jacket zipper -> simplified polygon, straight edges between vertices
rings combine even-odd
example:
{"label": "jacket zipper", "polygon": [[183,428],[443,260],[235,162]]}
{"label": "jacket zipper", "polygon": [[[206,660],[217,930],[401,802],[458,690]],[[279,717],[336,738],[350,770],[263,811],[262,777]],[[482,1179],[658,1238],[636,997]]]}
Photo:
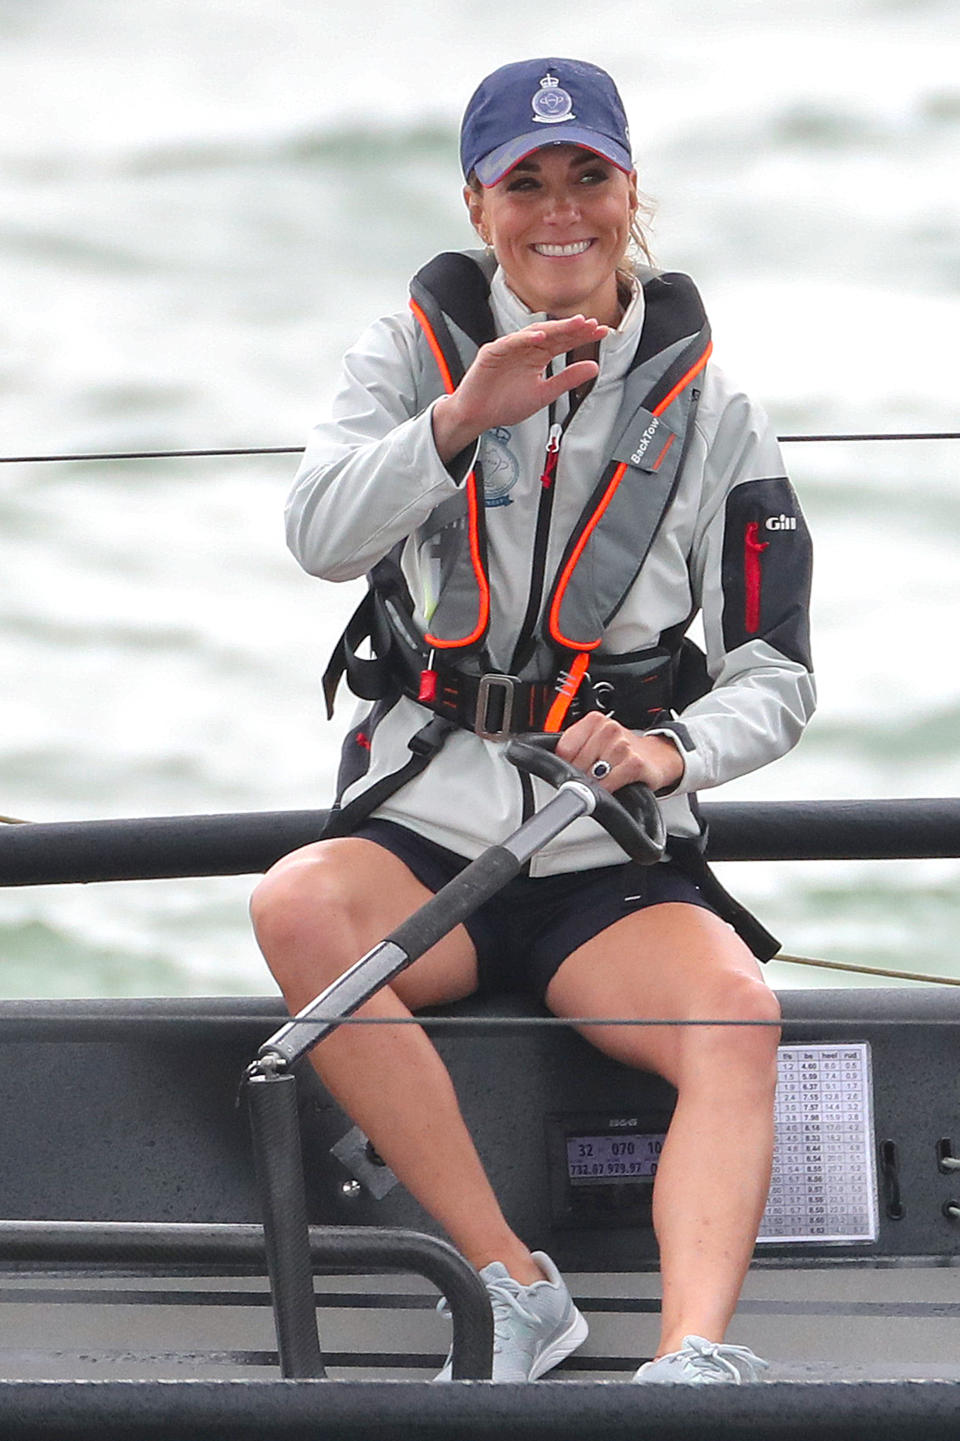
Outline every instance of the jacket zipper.
{"label": "jacket zipper", "polygon": [[529,658],[529,646],[540,610],[551,519],[555,490],[555,480],[564,428],[556,422],[554,406],[549,407],[549,427],[543,466],[540,478],[540,491],[534,541],[530,588],[527,607],[515,647],[511,664],[514,675],[518,672]]}
{"label": "jacket zipper", "polygon": [[549,429],[544,466],[540,479],[541,486],[546,490],[551,489],[553,482],[557,465],[563,430],[562,426],[553,421]]}
{"label": "jacket zipper", "polygon": [[[548,408],[548,432],[543,466],[540,477],[540,492],[535,530],[530,590],[526,610],[511,662],[511,670],[516,675],[529,660],[534,646],[533,637],[540,611],[557,471],[561,446],[566,430],[580,406],[572,404],[562,424],[557,422],[555,403]],[[523,771],[519,773],[522,795],[522,818],[525,822],[534,812],[533,780]],[[530,864],[528,860],[522,870],[522,875],[529,875]]]}
{"label": "jacket zipper", "polygon": [[763,551],[768,548],[769,542],[760,542],[759,537],[759,522],[754,521],[747,523],[744,540],[745,628],[747,635],[755,635],[760,629],[760,612],[762,588],[762,567],[761,556]]}
{"label": "jacket zipper", "polygon": [[[516,675],[529,658],[533,633],[540,609],[555,488],[555,480],[564,428],[555,419],[555,406],[551,405],[548,412],[549,424],[543,467],[540,477],[540,491],[534,541],[530,589],[527,607],[513,655],[511,666]],[[522,797],[522,821],[528,820],[534,812],[534,797],[532,780],[525,772],[519,772]],[[523,867],[522,874],[529,875],[529,861]]]}

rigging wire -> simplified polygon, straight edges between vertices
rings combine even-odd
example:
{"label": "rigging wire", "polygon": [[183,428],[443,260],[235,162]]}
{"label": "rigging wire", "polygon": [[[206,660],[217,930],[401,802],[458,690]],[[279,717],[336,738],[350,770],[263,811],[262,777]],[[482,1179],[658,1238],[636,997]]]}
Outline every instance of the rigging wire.
{"label": "rigging wire", "polygon": [[849,442],[944,440],[960,440],[960,432],[915,432],[913,433],[860,433],[783,435],[776,438],[781,443],[826,442]]}
{"label": "rigging wire", "polygon": [[[139,451],[116,451],[0,456],[0,464],[34,464],[50,462],[71,462],[183,458],[227,457],[303,454],[304,446],[261,446],[249,447],[145,450]],[[781,444],[806,443],[822,443],[943,440],[960,440],[960,432],[913,432],[909,433],[850,433],[782,435],[777,438]]]}
{"label": "rigging wire", "polygon": [[293,454],[302,454],[305,447],[251,447],[102,452],[15,456],[0,456],[0,464],[17,463],[40,463],[54,461],[88,461],[204,457],[218,457]]}
{"label": "rigging wire", "polygon": [[[424,1029],[475,1029],[513,1031],[531,1028],[596,1027],[659,1028],[733,1028],[838,1027],[847,1034],[856,1026],[922,1026],[943,1025],[957,1027],[955,1015],[888,1016],[863,1014],[787,1016],[780,1020],[737,1018],[653,1018],[586,1016],[434,1015],[422,1013],[389,1017],[314,1013],[304,1017],[288,1017],[279,1012],[222,1012],[212,1015],[185,1012],[128,1011],[112,1010],[68,1017],[78,1029],[142,1022],[151,1025],[174,1024],[199,1024],[209,1028],[253,1024],[268,1026],[275,1029],[322,1023],[338,1026],[418,1026]],[[44,1017],[21,1015],[15,1019],[42,1024]],[[57,1018],[57,1026],[62,1028],[62,1017]]]}

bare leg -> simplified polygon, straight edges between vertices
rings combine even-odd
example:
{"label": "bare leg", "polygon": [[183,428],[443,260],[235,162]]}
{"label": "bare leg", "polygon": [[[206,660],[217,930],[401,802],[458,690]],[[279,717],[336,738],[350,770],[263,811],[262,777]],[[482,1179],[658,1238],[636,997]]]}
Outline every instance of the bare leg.
{"label": "bare leg", "polygon": [[[779,1027],[763,1026],[580,1028],[592,1043],[625,1063],[661,1074],[677,1088],[678,1100],[659,1164],[654,1190],[654,1225],[660,1249],[663,1296],[662,1327],[658,1355],[678,1349],[687,1333],[720,1342],[733,1315],[753,1250],[768,1191],[773,1147],[773,1112]],[[547,1002],[556,1014],[662,1018],[779,1020],[779,1003],[763,982],[757,962],[730,929],[710,913],[693,906],[666,903],[624,918],[568,957],[548,987]]]}
{"label": "bare leg", "polygon": [[[543,1278],[529,1251],[508,1226],[462,1118],[450,1076],[426,1033],[418,1026],[342,1026],[316,1046],[311,1058],[327,1089],[364,1132],[402,1183],[443,1227],[459,1250],[478,1269],[497,1259],[524,1285]],[[370,841],[350,837],[309,846],[278,863],[257,887],[250,905],[258,941],[293,1013],[300,1009],[431,896],[398,858]],[[361,1008],[359,1016],[409,1018],[414,1009],[463,998],[477,989],[476,957],[467,932],[459,926]]]}

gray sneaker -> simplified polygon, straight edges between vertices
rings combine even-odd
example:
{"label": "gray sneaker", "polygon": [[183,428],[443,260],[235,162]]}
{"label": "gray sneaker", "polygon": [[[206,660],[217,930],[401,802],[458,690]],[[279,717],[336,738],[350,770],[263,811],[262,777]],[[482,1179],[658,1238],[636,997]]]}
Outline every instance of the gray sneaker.
{"label": "gray sneaker", "polygon": [[767,1369],[768,1363],[757,1356],[747,1347],[714,1343],[695,1335],[689,1335],[684,1338],[680,1350],[665,1355],[641,1366],[632,1378],[633,1382],[669,1384],[708,1384],[753,1382],[759,1379],[758,1371]]}
{"label": "gray sneaker", "polygon": [[[490,1296],[494,1319],[494,1349],[492,1377],[494,1381],[513,1382],[535,1380],[556,1365],[580,1346],[588,1334],[587,1322],[575,1306],[564,1281],[551,1259],[544,1252],[532,1252],[533,1258],[543,1271],[547,1279],[524,1286],[513,1278],[501,1262],[491,1262],[479,1272]],[[449,1354],[445,1364],[435,1380],[446,1381],[452,1380],[451,1359]],[[442,1298],[437,1307],[444,1316],[451,1313]]]}

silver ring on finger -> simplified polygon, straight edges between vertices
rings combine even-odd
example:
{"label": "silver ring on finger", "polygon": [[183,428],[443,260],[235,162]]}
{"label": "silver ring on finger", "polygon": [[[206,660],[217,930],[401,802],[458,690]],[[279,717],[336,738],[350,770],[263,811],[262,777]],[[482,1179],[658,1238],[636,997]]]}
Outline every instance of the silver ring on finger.
{"label": "silver ring on finger", "polygon": [[601,758],[594,762],[590,769],[590,775],[597,780],[603,779],[610,774],[613,768],[609,762]]}

